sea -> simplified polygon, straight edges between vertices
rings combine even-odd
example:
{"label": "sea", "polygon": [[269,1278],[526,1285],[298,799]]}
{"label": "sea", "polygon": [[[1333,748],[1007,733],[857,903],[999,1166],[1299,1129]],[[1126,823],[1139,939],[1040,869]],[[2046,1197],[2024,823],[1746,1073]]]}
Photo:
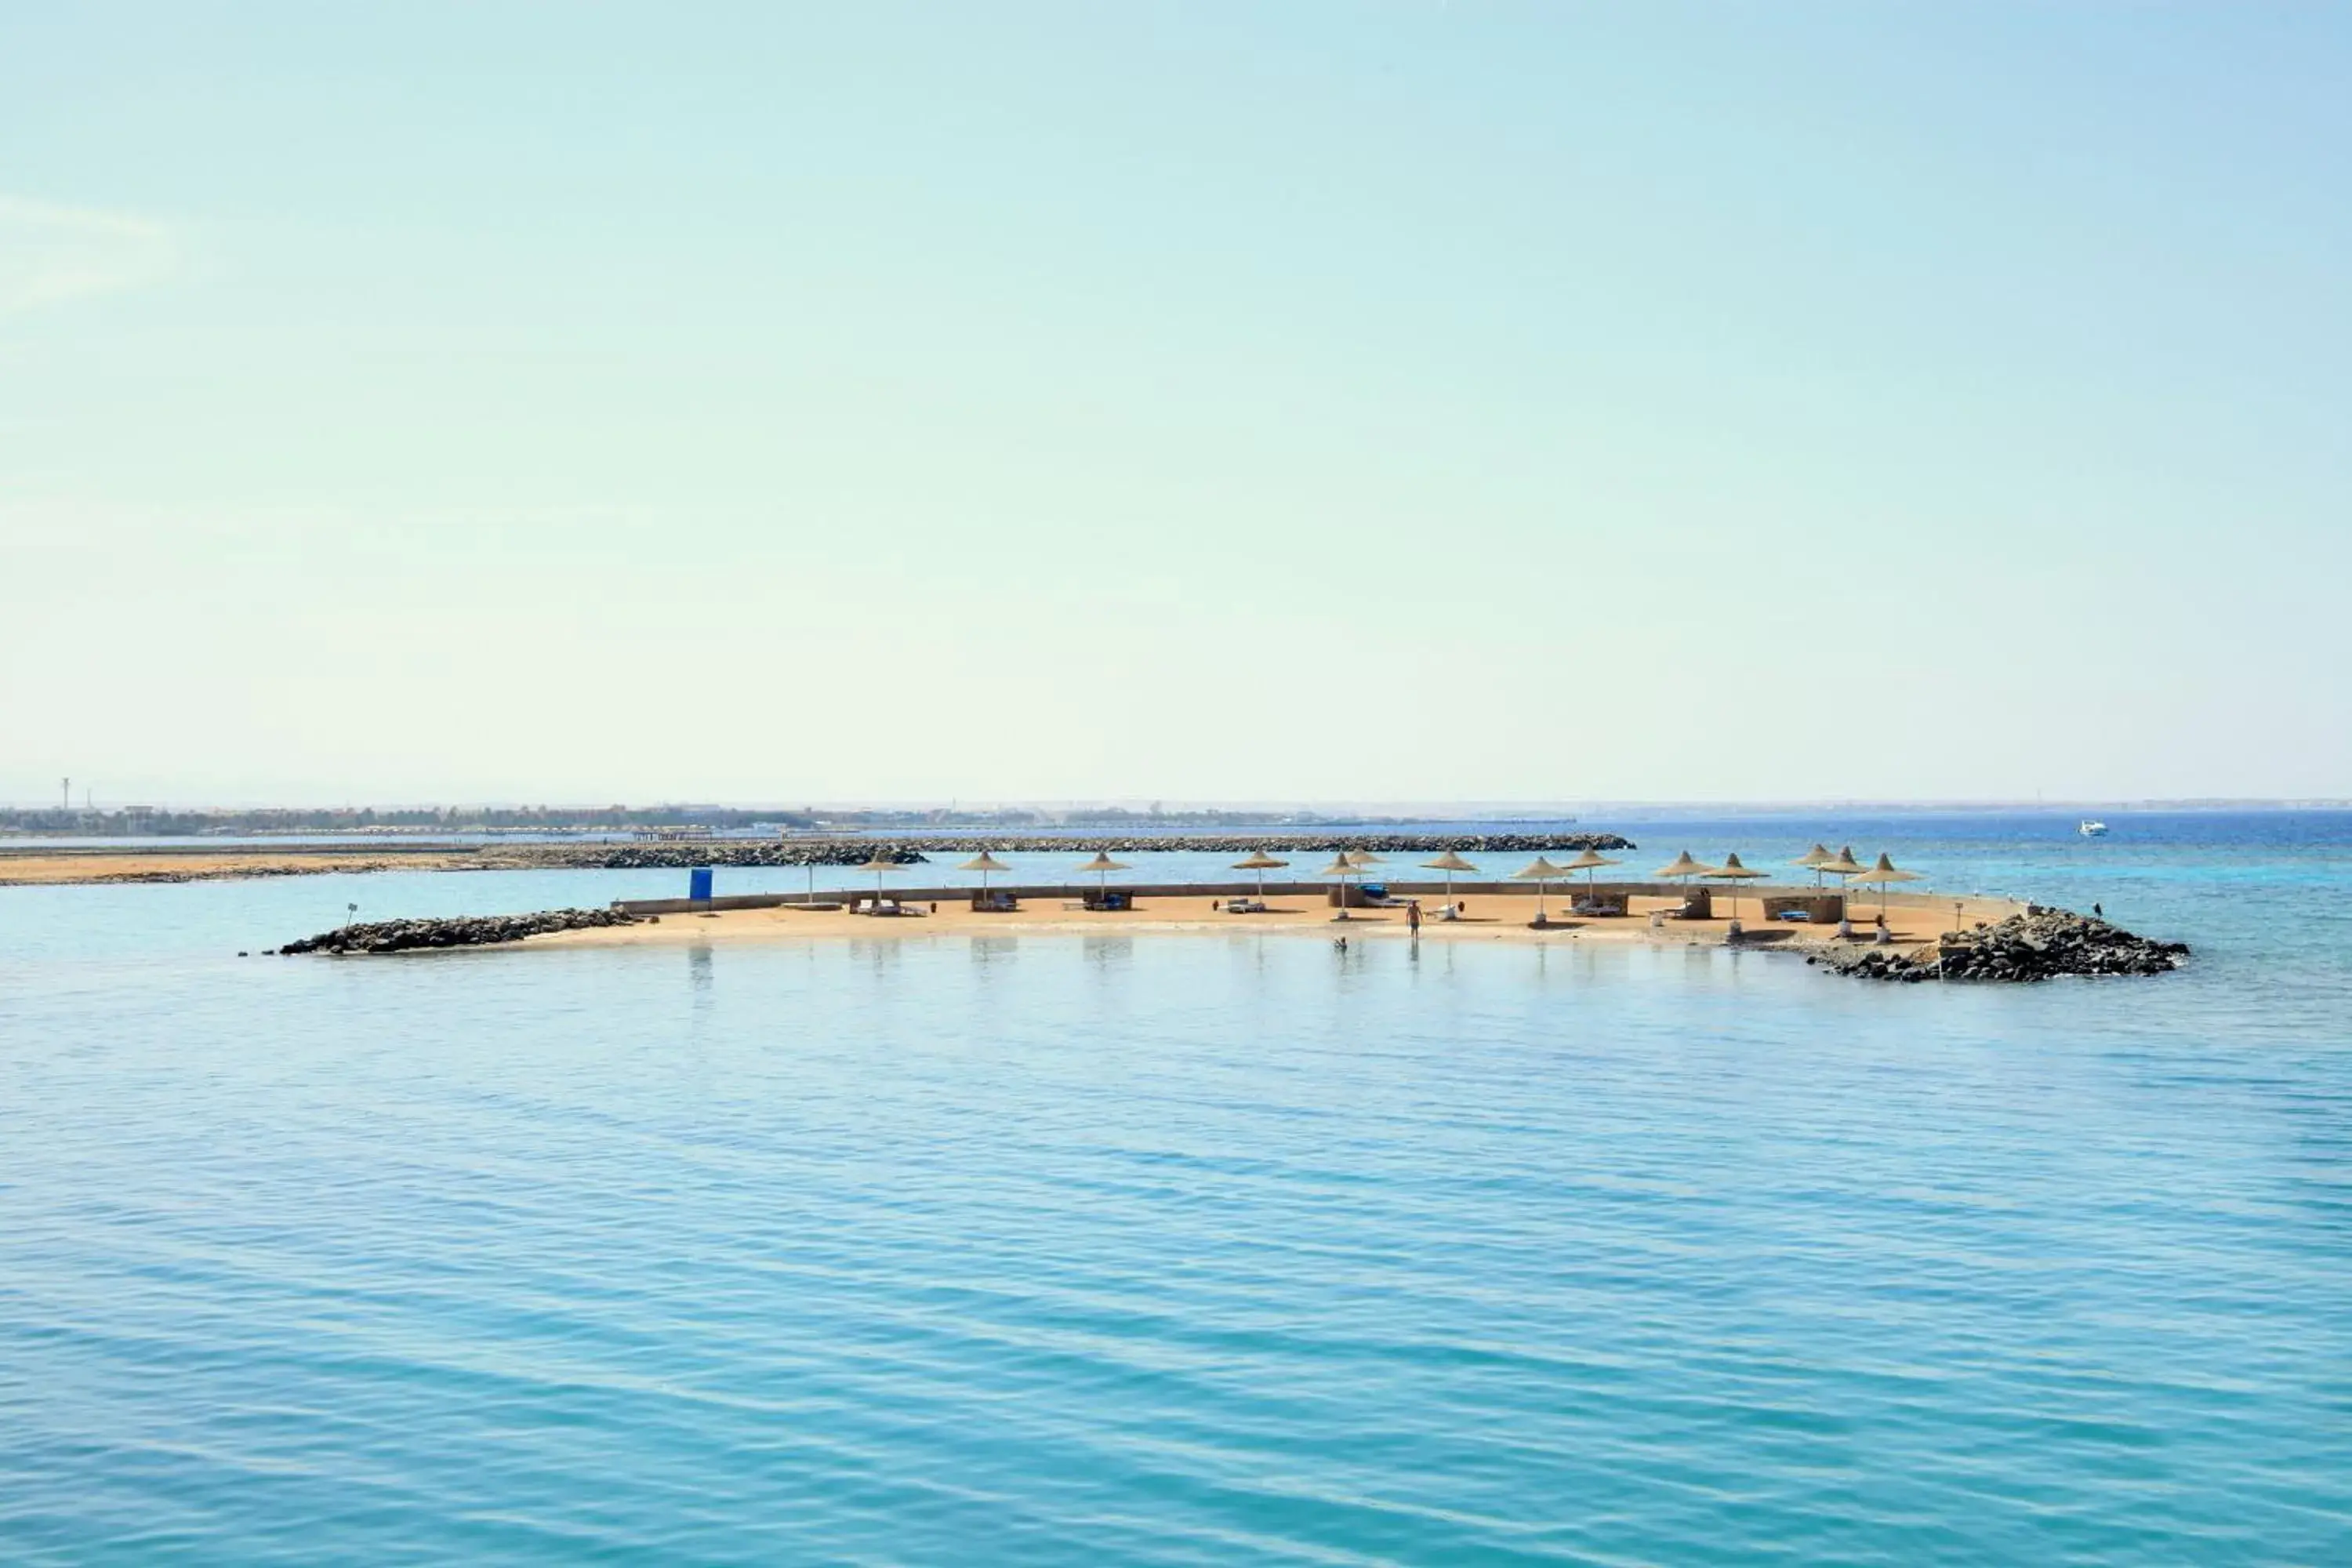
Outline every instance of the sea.
{"label": "sea", "polygon": [[[1355,942],[1277,934],[927,937],[289,959],[262,950],[353,918],[518,910],[682,893],[685,872],[400,872],[148,886],[0,889],[0,1563],[1089,1564],[2339,1563],[2352,1561],[2352,813],[2110,812],[2104,839],[2054,813],[1678,816],[1578,825],[1636,839],[1635,869],[1691,852],[1782,866],[1816,839],[1918,869],[1938,891],[2008,893],[2088,910],[2196,949],[2175,975],[2011,987],[1874,984],[1830,975],[1784,953],[1625,945]],[[1138,880],[1220,874],[1230,855],[1136,856]],[[719,870],[720,892],[802,888],[803,872]],[[1066,868],[1011,856],[1024,881]]]}

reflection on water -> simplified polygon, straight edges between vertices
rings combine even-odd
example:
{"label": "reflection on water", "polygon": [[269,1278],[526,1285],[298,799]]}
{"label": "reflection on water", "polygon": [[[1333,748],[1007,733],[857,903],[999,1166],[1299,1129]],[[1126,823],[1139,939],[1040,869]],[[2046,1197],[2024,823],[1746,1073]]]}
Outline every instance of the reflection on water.
{"label": "reflection on water", "polygon": [[1133,957],[1134,939],[1127,935],[1089,935],[1082,937],[1084,957],[1091,963],[1106,964],[1125,963]]}

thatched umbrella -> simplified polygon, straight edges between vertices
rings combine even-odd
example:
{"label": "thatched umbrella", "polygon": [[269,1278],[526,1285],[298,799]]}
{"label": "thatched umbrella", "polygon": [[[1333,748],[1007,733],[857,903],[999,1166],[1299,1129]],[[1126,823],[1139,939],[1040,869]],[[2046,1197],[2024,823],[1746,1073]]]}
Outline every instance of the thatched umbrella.
{"label": "thatched umbrella", "polygon": [[1815,870],[1817,889],[1821,886],[1822,868],[1836,858],[1824,846],[1817,842],[1807,852],[1791,862],[1794,866]]}
{"label": "thatched umbrella", "polygon": [[1689,878],[1706,874],[1709,868],[1693,858],[1685,849],[1679,854],[1674,862],[1656,870],[1654,875],[1661,879],[1677,879],[1686,884]]}
{"label": "thatched umbrella", "polygon": [[1840,877],[1842,889],[1845,886],[1847,879],[1864,873],[1867,868],[1854,859],[1851,847],[1845,847],[1834,857],[1820,864],[1816,868],[1819,872]]}
{"label": "thatched umbrella", "polygon": [[1873,867],[1854,874],[1855,879],[1865,884],[1877,883],[1882,892],[1881,917],[1883,921],[1887,908],[1886,896],[1889,883],[1922,879],[1919,874],[1895,868],[1885,852],[1881,852]]}
{"label": "thatched umbrella", "polygon": [[1268,869],[1284,868],[1289,865],[1288,861],[1269,856],[1261,848],[1253,851],[1247,858],[1234,863],[1232,868],[1251,870],[1256,873],[1257,897],[1262,902],[1264,895],[1264,872]]}
{"label": "thatched umbrella", "polygon": [[1736,884],[1738,880],[1758,879],[1768,875],[1763,870],[1744,867],[1736,852],[1728,854],[1722,865],[1702,873],[1706,879],[1730,880],[1736,882],[1732,893],[1732,910],[1729,918],[1736,922],[1738,916],[1738,897]]}
{"label": "thatched umbrella", "polygon": [[967,871],[975,871],[981,874],[982,897],[985,903],[988,889],[987,879],[990,873],[1006,871],[1011,868],[995,859],[991,853],[984,849],[981,854],[961,864],[957,868]]}
{"label": "thatched umbrella", "polygon": [[[1662,879],[1677,880],[1686,889],[1690,879],[1706,874],[1710,868],[1692,857],[1687,850],[1680,851],[1673,862],[1657,869],[1653,875]],[[1688,907],[1687,896],[1685,892],[1685,908]]]}
{"label": "thatched umbrella", "polygon": [[877,909],[883,893],[883,876],[899,869],[899,863],[887,858],[884,852],[877,849],[868,862],[854,868],[859,871],[872,871],[876,877]]}
{"label": "thatched umbrella", "polygon": [[1316,874],[1322,877],[1336,877],[1340,879],[1340,893],[1339,910],[1335,920],[1347,921],[1352,918],[1349,913],[1348,901],[1349,880],[1360,873],[1360,869],[1344,851],[1336,852],[1332,862]]}
{"label": "thatched umbrella", "polygon": [[1591,894],[1594,871],[1600,867],[1622,864],[1620,860],[1601,855],[1594,849],[1588,847],[1562,868],[1566,871],[1585,870],[1588,876],[1588,900]]}
{"label": "thatched umbrella", "polygon": [[1438,856],[1422,863],[1423,868],[1440,869],[1445,873],[1445,897],[1449,908],[1453,901],[1452,878],[1457,872],[1476,872],[1478,868],[1450,847]]}
{"label": "thatched umbrella", "polygon": [[1567,874],[1564,868],[1550,862],[1546,857],[1538,856],[1532,863],[1512,875],[1512,879],[1536,880],[1538,889],[1538,906],[1534,924],[1539,927],[1549,922],[1545,908],[1545,893],[1549,881],[1563,879]]}
{"label": "thatched umbrella", "polygon": [[1078,868],[1080,873],[1093,872],[1098,875],[1098,891],[1107,892],[1107,876],[1113,871],[1123,871],[1132,868],[1127,864],[1111,860],[1105,852],[1097,851],[1093,859]]}

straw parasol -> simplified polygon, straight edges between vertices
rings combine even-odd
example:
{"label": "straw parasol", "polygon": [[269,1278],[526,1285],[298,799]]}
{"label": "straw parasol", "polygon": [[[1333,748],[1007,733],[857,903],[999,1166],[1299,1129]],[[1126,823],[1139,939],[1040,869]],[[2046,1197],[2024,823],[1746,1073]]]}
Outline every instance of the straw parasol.
{"label": "straw parasol", "polygon": [[899,870],[899,863],[888,858],[882,850],[877,849],[867,862],[854,868],[859,871],[872,871],[876,877],[877,908],[883,892],[882,876]]}
{"label": "straw parasol", "polygon": [[[1724,864],[1702,874],[1709,879],[1744,880],[1764,877],[1767,873],[1759,869],[1744,867],[1737,854],[1727,853]],[[1729,918],[1735,921],[1738,918],[1738,895],[1736,886],[1732,891],[1732,910]]]}
{"label": "straw parasol", "polygon": [[979,855],[961,864],[958,868],[966,871],[975,871],[981,874],[982,897],[985,901],[988,887],[987,879],[990,873],[1005,871],[1011,868],[995,859],[990,852],[984,849]]}
{"label": "straw parasol", "polygon": [[1534,924],[1540,926],[1548,923],[1544,900],[1549,880],[1562,879],[1567,874],[1566,869],[1550,862],[1546,857],[1538,856],[1532,863],[1512,875],[1513,879],[1535,880],[1538,889],[1538,906]]}
{"label": "straw parasol", "polygon": [[1855,860],[1850,847],[1845,847],[1834,857],[1820,864],[1816,868],[1818,872],[1839,876],[1843,889],[1848,879],[1863,874],[1866,868]]}
{"label": "straw parasol", "polygon": [[1440,869],[1445,873],[1445,896],[1449,907],[1453,901],[1452,878],[1457,872],[1476,872],[1478,868],[1450,847],[1440,855],[1422,863],[1423,868]]}
{"label": "straw parasol", "polygon": [[1588,898],[1591,896],[1593,879],[1592,874],[1597,868],[1622,864],[1620,860],[1601,855],[1594,849],[1588,847],[1562,868],[1566,871],[1585,870],[1588,875]]}
{"label": "straw parasol", "polygon": [[1919,874],[1895,868],[1885,852],[1881,852],[1873,867],[1854,874],[1855,879],[1865,884],[1875,883],[1880,886],[1882,898],[1880,913],[1883,921],[1887,907],[1886,897],[1889,883],[1922,879]]}
{"label": "straw parasol", "polygon": [[1290,863],[1286,860],[1271,857],[1261,848],[1253,851],[1247,858],[1234,863],[1232,868],[1251,870],[1257,873],[1257,896],[1262,902],[1264,895],[1264,872],[1268,869],[1285,868]]}
{"label": "straw parasol", "polygon": [[1097,874],[1099,889],[1107,891],[1107,876],[1113,871],[1122,871],[1131,868],[1128,864],[1111,860],[1104,851],[1097,851],[1094,858],[1077,868],[1081,874],[1090,872]]}
{"label": "straw parasol", "polygon": [[1349,913],[1348,903],[1349,879],[1360,874],[1361,868],[1353,862],[1344,851],[1336,852],[1332,862],[1316,874],[1322,877],[1337,877],[1340,879],[1340,896],[1339,911],[1334,918],[1339,921],[1347,921],[1352,918]]}
{"label": "straw parasol", "polygon": [[1677,879],[1686,882],[1689,878],[1706,874],[1709,868],[1692,858],[1686,849],[1678,855],[1675,861],[1654,873],[1657,878]]}
{"label": "straw parasol", "polygon": [[1794,866],[1815,870],[1817,889],[1822,885],[1822,868],[1836,858],[1824,846],[1817,842],[1807,852],[1791,862]]}

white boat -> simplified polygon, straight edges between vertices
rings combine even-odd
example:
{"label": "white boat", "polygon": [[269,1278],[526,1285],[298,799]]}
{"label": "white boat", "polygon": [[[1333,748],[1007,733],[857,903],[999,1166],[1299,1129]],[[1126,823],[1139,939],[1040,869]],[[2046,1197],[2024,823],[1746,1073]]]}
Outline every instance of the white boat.
{"label": "white boat", "polygon": [[2078,833],[2084,837],[2105,837],[2109,831],[2106,824],[2102,821],[2095,819],[2084,819],[2078,824]]}

